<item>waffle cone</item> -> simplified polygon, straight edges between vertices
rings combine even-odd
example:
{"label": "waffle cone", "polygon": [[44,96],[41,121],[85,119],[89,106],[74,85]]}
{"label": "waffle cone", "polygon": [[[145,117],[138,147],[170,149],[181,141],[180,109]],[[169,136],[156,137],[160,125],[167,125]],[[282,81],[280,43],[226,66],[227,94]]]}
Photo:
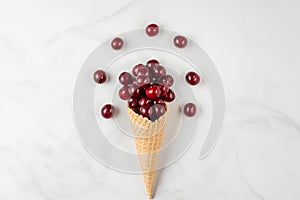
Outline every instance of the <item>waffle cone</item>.
{"label": "waffle cone", "polygon": [[155,187],[155,183],[157,174],[158,157],[162,142],[167,112],[157,120],[153,122],[146,118],[134,112],[132,109],[128,108],[128,112],[131,123],[132,130],[135,137],[136,148],[139,158],[140,165],[142,170],[144,181],[147,193],[149,198],[152,200]]}

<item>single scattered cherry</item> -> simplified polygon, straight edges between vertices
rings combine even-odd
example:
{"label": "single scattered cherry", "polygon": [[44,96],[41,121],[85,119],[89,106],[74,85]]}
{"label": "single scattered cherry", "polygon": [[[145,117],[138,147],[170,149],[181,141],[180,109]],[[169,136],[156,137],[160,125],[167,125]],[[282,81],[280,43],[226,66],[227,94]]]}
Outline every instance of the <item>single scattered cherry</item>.
{"label": "single scattered cherry", "polygon": [[146,27],[146,31],[145,29],[147,35],[151,37],[156,36],[158,34],[159,30],[159,29],[158,25],[154,24],[150,24]]}
{"label": "single scattered cherry", "polygon": [[101,113],[103,117],[107,119],[112,117],[113,115],[113,106],[111,104],[107,104],[103,106],[101,110]]}
{"label": "single scattered cherry", "polygon": [[140,64],[135,65],[132,70],[133,75],[136,76],[138,75],[138,71],[140,68],[144,68],[145,66],[144,65],[140,63]]}
{"label": "single scattered cherry", "polygon": [[170,88],[168,92],[163,98],[164,100],[168,102],[170,102],[174,101],[175,97],[175,94]]}
{"label": "single scattered cherry", "polygon": [[198,74],[194,72],[188,72],[185,77],[187,82],[192,85],[196,85],[200,82],[200,78]]}
{"label": "single scattered cherry", "polygon": [[161,96],[161,92],[160,87],[156,85],[153,85],[151,86],[147,88],[146,87],[145,93],[146,91],[146,96],[151,99],[155,99],[154,100],[159,98]]}
{"label": "single scattered cherry", "polygon": [[185,103],[184,110],[184,114],[189,117],[191,117],[195,115],[196,113],[196,109],[197,111],[196,106],[196,105],[192,103],[187,103],[186,105]]}
{"label": "single scattered cherry", "polygon": [[96,83],[101,84],[105,82],[106,80],[106,73],[102,70],[98,70],[94,72],[94,80]]}
{"label": "single scattered cherry", "polygon": [[160,83],[163,83],[167,85],[169,87],[171,87],[173,85],[174,81],[173,77],[171,75],[167,75],[163,77],[162,77],[160,81],[162,82]]}
{"label": "single scattered cherry", "polygon": [[126,72],[122,72],[119,76],[119,82],[123,85],[127,85],[132,83],[133,81],[133,79],[130,73]]}
{"label": "single scattered cherry", "polygon": [[120,50],[122,48],[124,43],[122,39],[118,37],[116,38],[114,38],[111,43],[111,47],[115,50]]}
{"label": "single scattered cherry", "polygon": [[179,48],[183,48],[186,47],[186,46],[188,42],[188,40],[183,36],[179,35],[175,37],[173,41],[175,46]]}
{"label": "single scattered cherry", "polygon": [[129,87],[127,86],[123,86],[119,91],[119,97],[123,100],[128,100],[130,98]]}

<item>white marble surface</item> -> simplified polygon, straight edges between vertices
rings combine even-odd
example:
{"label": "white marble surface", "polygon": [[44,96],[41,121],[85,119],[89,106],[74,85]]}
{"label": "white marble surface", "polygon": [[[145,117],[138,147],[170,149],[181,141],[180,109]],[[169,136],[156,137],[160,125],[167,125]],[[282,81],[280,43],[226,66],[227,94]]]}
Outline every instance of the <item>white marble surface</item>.
{"label": "white marble surface", "polygon": [[227,117],[222,138],[211,155],[204,160],[196,160],[199,150],[197,140],[186,155],[176,163],[162,172],[158,189],[156,195],[157,199],[256,200],[300,200],[300,97],[299,93],[300,53],[300,2],[296,0],[276,0],[180,1],[175,2],[170,0],[140,1],[118,0],[103,1],[89,0],[85,1],[15,0],[9,1],[1,0],[0,5],[0,116],[1,123],[0,128],[0,200],[79,200],[108,199],[146,199],[141,177],[117,172],[100,165],[84,150],[75,133],[72,116],[72,96],[75,79],[81,65],[91,51],[103,41],[118,33],[143,27],[149,22],[154,21],[164,27],[178,31],[191,37],[203,47],[215,63],[223,79],[227,98]]}

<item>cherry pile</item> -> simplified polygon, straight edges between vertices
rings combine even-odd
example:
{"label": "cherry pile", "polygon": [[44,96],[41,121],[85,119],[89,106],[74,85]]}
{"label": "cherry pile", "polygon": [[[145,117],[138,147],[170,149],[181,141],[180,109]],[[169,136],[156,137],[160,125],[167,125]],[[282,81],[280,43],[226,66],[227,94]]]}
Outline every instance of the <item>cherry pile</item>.
{"label": "cherry pile", "polygon": [[172,102],[175,98],[175,93],[169,88],[173,85],[174,81],[172,76],[167,74],[166,70],[158,61],[153,59],[148,61],[146,65],[140,64],[135,65],[132,69],[132,74],[128,72],[122,72],[119,76],[119,81],[123,86],[119,91],[119,97],[123,100],[128,100],[128,107],[137,113],[147,118],[152,121],[156,120],[160,117],[166,113],[167,107],[166,102]]}

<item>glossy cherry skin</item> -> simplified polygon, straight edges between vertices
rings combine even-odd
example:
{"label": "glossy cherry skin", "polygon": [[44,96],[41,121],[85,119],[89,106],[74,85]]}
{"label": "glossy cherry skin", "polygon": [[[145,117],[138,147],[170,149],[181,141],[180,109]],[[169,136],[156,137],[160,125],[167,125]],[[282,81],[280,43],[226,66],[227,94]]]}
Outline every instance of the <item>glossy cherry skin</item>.
{"label": "glossy cherry skin", "polygon": [[136,77],[136,84],[140,87],[142,87],[150,83],[150,78],[148,76],[144,75],[140,75]]}
{"label": "glossy cherry skin", "polygon": [[122,39],[118,37],[116,38],[114,38],[111,43],[111,47],[115,50],[120,50],[122,48],[124,43]]}
{"label": "glossy cherry skin", "polygon": [[113,115],[113,106],[111,104],[107,104],[103,106],[101,110],[101,115],[105,118],[107,119],[112,117]]}
{"label": "glossy cherry skin", "polygon": [[187,103],[184,107],[184,114],[189,117],[191,117],[195,115],[196,113],[196,109],[197,111],[196,105],[192,103]]}
{"label": "glossy cherry skin", "polygon": [[162,104],[156,104],[152,106],[154,108],[155,114],[156,115],[159,117],[165,114],[166,110],[165,106]]}
{"label": "glossy cherry skin", "polygon": [[119,82],[123,85],[128,85],[132,83],[133,81],[133,79],[130,73],[126,72],[122,72],[119,76]]}
{"label": "glossy cherry skin", "polygon": [[161,92],[161,96],[165,96],[168,92],[169,91],[169,87],[165,84],[161,84],[159,85]]}
{"label": "glossy cherry skin", "polygon": [[151,86],[147,88],[146,88],[145,92],[147,97],[154,100],[159,98],[161,96],[161,92],[160,87],[156,85],[153,85]]}
{"label": "glossy cherry skin", "polygon": [[149,60],[148,59],[146,66],[149,68],[159,64],[159,62],[157,60],[153,59]]}
{"label": "glossy cherry skin", "polygon": [[138,106],[147,106],[145,105],[150,106],[151,106],[152,102],[153,101],[145,97],[141,97],[139,100],[138,104],[140,105]]}
{"label": "glossy cherry skin", "polygon": [[175,97],[175,94],[170,88],[168,92],[163,98],[164,100],[168,102],[170,102],[174,101]]}
{"label": "glossy cherry skin", "polygon": [[140,63],[140,64],[135,65],[132,70],[133,75],[136,76],[138,75],[138,69],[145,67],[144,65]]}
{"label": "glossy cherry skin", "polygon": [[99,84],[101,84],[105,82],[106,80],[106,73],[102,70],[98,70],[94,72],[94,76],[92,77],[94,77],[94,81]]}
{"label": "glossy cherry skin", "polygon": [[194,72],[188,72],[185,77],[187,82],[191,85],[196,85],[200,82],[200,78],[198,74]]}
{"label": "glossy cherry skin", "polygon": [[144,117],[148,117],[152,116],[154,111],[152,107],[148,106],[141,106],[139,109],[139,113]]}
{"label": "glossy cherry skin", "polygon": [[162,99],[158,99],[153,101],[153,105],[158,104],[165,104],[165,101]]}
{"label": "glossy cherry skin", "polygon": [[128,100],[130,97],[131,96],[129,92],[129,87],[127,86],[123,86],[119,91],[119,97],[123,100]]}
{"label": "glossy cherry skin", "polygon": [[137,75],[142,75],[149,76],[149,69],[145,67],[141,67],[136,70],[137,71]]}
{"label": "glossy cherry skin", "polygon": [[131,97],[128,101],[128,107],[132,109],[134,109],[138,108],[139,104],[138,106],[138,99],[133,97]]}
{"label": "glossy cherry skin", "polygon": [[158,25],[154,24],[149,24],[146,28],[145,30],[147,35],[151,37],[155,36],[159,33],[159,29]]}
{"label": "glossy cherry skin", "polygon": [[167,75],[163,77],[162,77],[160,81],[160,82],[165,84],[169,87],[171,87],[173,85],[174,81],[173,77],[171,75]]}
{"label": "glossy cherry skin", "polygon": [[155,65],[154,67],[153,65],[152,71],[152,75],[155,77],[161,78],[165,76],[166,75],[166,71],[164,67],[160,65]]}
{"label": "glossy cherry skin", "polygon": [[175,46],[179,48],[183,48],[186,47],[186,46],[188,42],[188,40],[183,36],[179,35],[175,37],[173,41]]}

